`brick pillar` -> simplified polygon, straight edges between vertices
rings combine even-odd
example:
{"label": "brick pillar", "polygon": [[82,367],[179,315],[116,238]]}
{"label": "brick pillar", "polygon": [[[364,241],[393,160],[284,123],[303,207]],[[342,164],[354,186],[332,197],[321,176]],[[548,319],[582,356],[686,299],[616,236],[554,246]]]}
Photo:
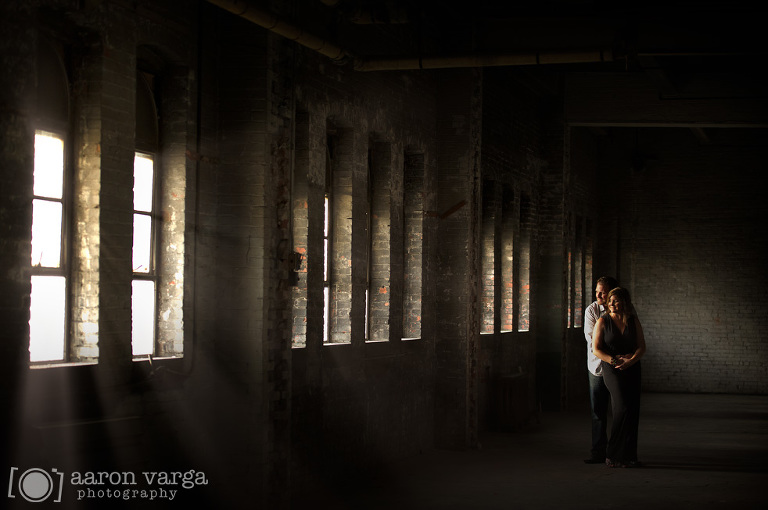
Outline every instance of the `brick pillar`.
{"label": "brick pillar", "polygon": [[444,448],[465,448],[477,445],[477,351],[479,340],[479,312],[478,299],[480,270],[479,249],[480,212],[479,208],[482,76],[478,70],[453,70],[444,72],[438,94],[438,211],[440,217],[437,236],[441,241],[437,248],[438,274],[436,285],[437,329],[435,348],[436,352],[435,437],[436,446]]}
{"label": "brick pillar", "polygon": [[35,39],[28,4],[23,2],[3,2],[0,6],[0,57],[4,68],[0,75],[0,165],[3,170],[3,181],[0,187],[0,253],[0,313],[4,324],[0,331],[0,398],[3,403],[0,418],[0,461],[6,460],[6,448],[18,439],[15,427],[19,414],[15,401],[20,395],[18,388],[23,387],[22,378],[28,370],[30,283],[30,273],[34,144],[34,132],[30,123],[34,85]]}
{"label": "brick pillar", "polygon": [[[228,461],[222,469],[231,474],[224,482],[224,506],[245,496],[257,501],[265,495],[269,455],[267,444],[270,398],[266,391],[270,362],[268,349],[272,346],[263,339],[276,331],[278,317],[267,315],[281,313],[267,306],[271,282],[269,270],[275,255],[273,242],[279,242],[275,225],[278,216],[277,205],[266,201],[266,195],[275,192],[269,187],[282,169],[271,167],[273,146],[272,125],[269,78],[270,74],[267,33],[254,31],[244,19],[221,16],[221,45],[229,50],[218,55],[219,99],[219,164],[215,201],[215,278],[210,289],[197,288],[201,301],[216,309],[216,336],[202,340],[218,353],[215,391],[209,395],[212,409],[220,416],[238,416],[215,441],[220,456]],[[272,377],[282,377],[283,368],[277,352],[273,352]],[[213,417],[208,425],[214,429],[220,426]]]}
{"label": "brick pillar", "polygon": [[536,289],[535,300],[537,335],[537,386],[544,410],[559,410],[561,406],[561,373],[563,346],[565,339],[567,319],[567,235],[564,199],[566,184],[564,176],[568,155],[568,133],[562,119],[555,114],[547,121],[542,152],[545,158],[541,179],[542,185],[540,189],[538,256],[539,265],[535,280],[531,285]]}
{"label": "brick pillar", "polygon": [[162,95],[164,121],[161,126],[163,143],[162,156],[162,170],[165,177],[159,181],[163,206],[159,237],[160,250],[158,308],[159,316],[166,318],[158,323],[158,355],[163,356],[177,355],[184,352],[184,321],[183,306],[186,292],[185,271],[185,255],[193,238],[192,229],[187,229],[187,217],[194,210],[188,206],[188,201],[194,205],[194,195],[187,190],[194,190],[193,160],[186,155],[186,147],[194,147],[193,140],[195,125],[190,116],[192,101],[191,73],[186,66],[173,66],[166,71]]}
{"label": "brick pillar", "polygon": [[102,41],[101,54],[95,60],[101,80],[100,103],[91,107],[87,115],[100,125],[100,139],[94,139],[95,133],[87,132],[85,148],[93,149],[92,144],[98,144],[98,149],[89,156],[100,168],[98,239],[99,291],[98,300],[99,318],[98,322],[99,370],[109,384],[119,384],[126,381],[131,368],[131,347],[132,313],[131,300],[133,225],[133,173],[135,126],[135,81],[136,77],[135,56],[135,23],[132,18],[116,8],[104,13],[104,22],[111,37]]}

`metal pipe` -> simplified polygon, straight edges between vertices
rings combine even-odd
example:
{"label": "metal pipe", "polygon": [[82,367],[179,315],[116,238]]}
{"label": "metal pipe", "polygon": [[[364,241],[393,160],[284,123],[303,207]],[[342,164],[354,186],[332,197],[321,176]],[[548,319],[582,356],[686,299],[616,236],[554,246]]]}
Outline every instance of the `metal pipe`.
{"label": "metal pipe", "polygon": [[211,3],[277,34],[313,50],[338,62],[343,62],[350,59],[354,61],[354,70],[361,71],[412,70],[425,69],[482,67],[501,66],[525,66],[551,64],[594,63],[613,61],[612,49],[548,51],[432,57],[357,58],[350,52],[335,44],[307,32],[300,28],[281,20],[276,16],[251,6],[246,0],[207,0]]}
{"label": "metal pipe", "polygon": [[240,0],[207,0],[211,3],[286,38],[315,51],[336,61],[343,61],[354,56],[339,46],[307,32],[300,28],[281,20],[276,16],[251,6],[248,2]]}
{"label": "metal pipe", "polygon": [[508,66],[525,66],[551,64],[594,63],[604,62],[613,60],[612,50],[608,49],[591,50],[531,52],[492,54],[480,54],[460,56],[388,58],[356,59],[354,67],[356,71],[363,71],[408,70],[450,68]]}

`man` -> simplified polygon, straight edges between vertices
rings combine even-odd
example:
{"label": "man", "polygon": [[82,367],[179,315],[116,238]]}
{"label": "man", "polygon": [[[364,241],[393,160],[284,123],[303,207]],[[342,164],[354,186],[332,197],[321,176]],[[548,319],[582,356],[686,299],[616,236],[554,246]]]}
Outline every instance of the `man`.
{"label": "man", "polygon": [[587,343],[587,360],[590,396],[592,428],[592,445],[589,458],[583,461],[588,464],[605,463],[607,439],[607,414],[610,401],[610,394],[603,380],[601,368],[601,360],[592,353],[592,335],[595,324],[606,309],[606,299],[610,290],[619,286],[617,280],[609,276],[603,276],[597,280],[595,290],[596,300],[585,310],[584,327],[584,333]]}

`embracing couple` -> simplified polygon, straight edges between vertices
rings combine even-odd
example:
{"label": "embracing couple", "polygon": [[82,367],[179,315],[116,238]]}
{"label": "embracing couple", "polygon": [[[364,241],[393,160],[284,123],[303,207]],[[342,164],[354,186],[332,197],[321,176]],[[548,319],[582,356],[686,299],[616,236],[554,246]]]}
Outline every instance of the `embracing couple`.
{"label": "embracing couple", "polygon": [[[611,277],[602,277],[597,280],[595,291],[596,300],[585,310],[584,331],[588,348],[587,362],[588,366],[592,425],[592,445],[590,457],[584,461],[591,464],[604,462],[610,467],[639,467],[637,447],[641,386],[641,367],[640,360],[646,350],[643,331],[627,290],[619,286],[617,280]],[[612,410],[612,422],[610,439],[607,434],[607,418],[609,402]]]}

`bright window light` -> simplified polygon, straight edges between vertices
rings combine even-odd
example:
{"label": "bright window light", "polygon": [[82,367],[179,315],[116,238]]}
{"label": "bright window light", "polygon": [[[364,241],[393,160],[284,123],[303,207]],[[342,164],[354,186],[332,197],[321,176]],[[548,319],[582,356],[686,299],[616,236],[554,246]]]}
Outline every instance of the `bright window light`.
{"label": "bright window light", "polygon": [[34,179],[33,192],[35,196],[59,199],[63,198],[63,165],[64,155],[63,140],[55,135],[38,131],[35,136],[34,173]]}
{"label": "bright window light", "polygon": [[30,360],[34,362],[47,361],[58,361],[64,359],[65,342],[66,278],[59,276],[32,276],[31,280],[30,335]]}
{"label": "bright window light", "polygon": [[[64,145],[63,138],[57,135],[37,130],[35,136],[33,180],[31,264],[33,268],[43,268],[62,269],[62,248],[64,160]],[[61,361],[65,359],[66,325],[66,278],[59,270],[59,274],[51,275],[32,274],[31,279],[30,316],[29,322],[30,332],[29,358],[32,362]]]}
{"label": "bright window light", "polygon": [[326,195],[324,201],[324,237],[328,237],[329,235],[330,209],[330,203],[328,195]]}
{"label": "bright window light", "polygon": [[323,290],[324,294],[323,316],[324,320],[323,332],[323,343],[329,342],[330,314],[330,298],[329,277],[329,236],[330,228],[329,224],[330,216],[330,203],[329,196],[326,194],[324,201],[324,251],[323,255],[324,275],[324,286]]}
{"label": "bright window light", "polygon": [[370,316],[369,318],[370,312],[370,290],[366,287],[365,294],[365,303],[364,332],[366,340],[370,339],[370,322],[369,324]]}
{"label": "bright window light", "polygon": [[33,199],[32,245],[31,264],[35,266],[54,268],[60,267],[62,241],[61,237],[62,225],[62,203],[38,199]]}
{"label": "bright window light", "polygon": [[329,230],[330,210],[329,198],[326,194],[324,202],[324,270],[324,281],[328,282],[328,276],[329,254],[328,250],[329,246],[328,240],[329,236]]}
{"label": "bright window light", "polygon": [[148,280],[134,280],[132,283],[132,351],[134,356],[149,355],[154,354],[155,296],[155,285],[154,281]]}
{"label": "bright window light", "polygon": [[[154,162],[151,156],[136,152],[134,162],[134,190],[133,241],[132,263],[133,273],[152,274],[152,217],[154,189]],[[156,285],[155,281],[142,279],[132,281],[132,351],[134,356],[154,355],[155,335],[156,301],[155,293]]]}
{"label": "bright window light", "polygon": [[138,273],[148,273],[150,269],[151,243],[151,231],[152,227],[151,216],[140,214],[134,214],[133,235],[133,272]]}
{"label": "bright window light", "polygon": [[324,294],[324,310],[323,315],[324,321],[323,332],[324,330],[323,339],[324,343],[329,342],[330,314],[330,290],[328,286],[325,286],[323,290]]}
{"label": "bright window light", "polygon": [[153,194],[154,162],[150,156],[137,153],[135,156],[134,165],[134,210],[144,212],[152,212]]}
{"label": "bright window light", "polygon": [[64,154],[63,139],[59,136],[41,131],[37,131],[35,135],[35,143],[33,181],[33,214],[31,263],[33,267],[40,267],[59,268],[61,263],[62,229],[63,168]]}
{"label": "bright window light", "polygon": [[133,234],[133,273],[150,273],[151,267],[152,222],[153,196],[154,163],[152,157],[144,154],[136,153],[134,161],[134,211]]}

